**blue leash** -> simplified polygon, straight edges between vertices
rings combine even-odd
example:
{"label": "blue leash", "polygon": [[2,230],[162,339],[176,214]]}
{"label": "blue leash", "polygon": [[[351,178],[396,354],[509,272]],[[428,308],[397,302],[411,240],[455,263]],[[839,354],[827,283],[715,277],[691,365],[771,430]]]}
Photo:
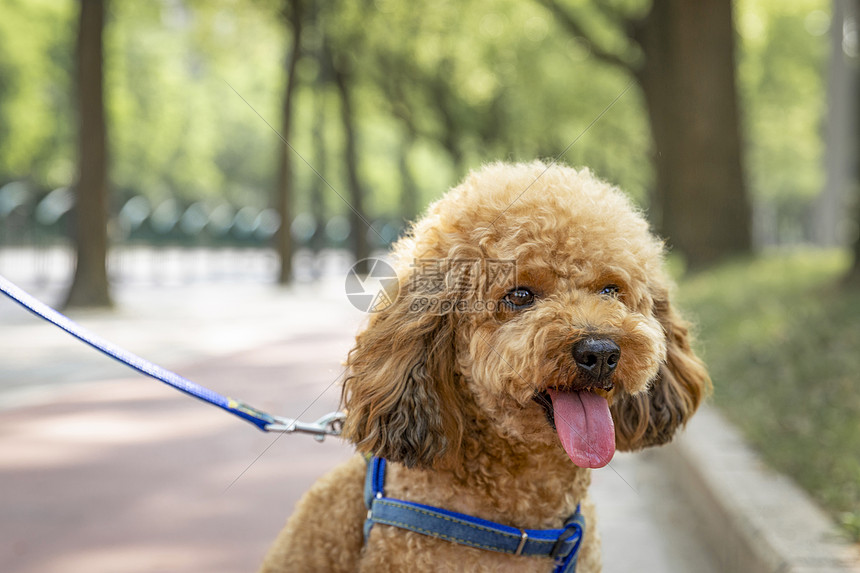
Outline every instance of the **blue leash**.
{"label": "blue leash", "polygon": [[331,413],[312,423],[304,423],[296,420],[271,415],[242,402],[219,394],[161,367],[93,334],[64,315],[41,302],[0,275],[0,291],[21,306],[95,349],[144,375],[151,377],[187,394],[218,407],[254,425],[263,431],[292,433],[297,432],[312,434],[317,440],[322,441],[326,435],[339,435],[344,415],[340,413]]}

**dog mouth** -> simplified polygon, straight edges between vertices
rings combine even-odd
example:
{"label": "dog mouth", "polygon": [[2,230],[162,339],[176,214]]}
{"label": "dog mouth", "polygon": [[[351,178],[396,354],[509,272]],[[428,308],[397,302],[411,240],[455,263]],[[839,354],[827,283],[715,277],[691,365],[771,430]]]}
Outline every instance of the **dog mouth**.
{"label": "dog mouth", "polygon": [[598,388],[588,388],[577,390],[566,388],[549,388],[535,394],[534,399],[543,408],[548,421],[556,431],[562,446],[573,463],[582,468],[600,468],[608,464],[614,455],[615,449],[615,430],[607,399]]}

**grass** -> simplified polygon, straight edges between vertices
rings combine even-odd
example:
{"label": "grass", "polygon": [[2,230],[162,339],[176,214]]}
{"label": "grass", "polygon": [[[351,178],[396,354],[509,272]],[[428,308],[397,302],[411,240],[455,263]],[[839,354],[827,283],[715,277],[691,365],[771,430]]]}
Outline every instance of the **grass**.
{"label": "grass", "polygon": [[854,540],[860,540],[860,289],[841,286],[839,280],[848,267],[848,257],[840,252],[811,251],[775,254],[752,260],[733,263],[681,280],[680,304],[698,325],[698,346],[709,367],[715,385],[714,402],[773,467],[793,478],[827,509]]}

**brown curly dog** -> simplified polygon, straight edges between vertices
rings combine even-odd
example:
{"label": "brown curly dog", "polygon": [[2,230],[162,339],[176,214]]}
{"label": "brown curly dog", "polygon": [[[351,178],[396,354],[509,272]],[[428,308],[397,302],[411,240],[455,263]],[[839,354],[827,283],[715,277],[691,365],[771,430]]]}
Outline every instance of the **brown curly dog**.
{"label": "brown curly dog", "polygon": [[[588,492],[590,469],[608,464],[616,449],[635,450],[668,442],[696,409],[711,387],[707,372],[690,347],[688,327],[669,303],[671,283],[663,268],[664,244],[650,233],[647,222],[621,191],[599,180],[587,171],[536,162],[528,164],[492,164],[477,171],[435,203],[393,250],[400,292],[391,305],[372,316],[348,357],[349,372],[343,386],[344,435],[359,451],[388,459],[385,495],[524,529],[558,529],[581,506],[587,524],[578,557],[578,573],[600,571],[600,544]],[[553,558],[507,553],[470,546],[384,524],[375,524],[364,539],[366,457],[359,454],[318,481],[300,502],[265,559],[262,572],[349,571],[554,571]]]}

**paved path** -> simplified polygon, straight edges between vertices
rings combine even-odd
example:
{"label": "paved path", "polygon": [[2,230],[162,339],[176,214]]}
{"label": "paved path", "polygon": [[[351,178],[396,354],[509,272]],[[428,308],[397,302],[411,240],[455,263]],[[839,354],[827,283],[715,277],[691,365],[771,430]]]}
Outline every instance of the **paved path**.
{"label": "paved path", "polygon": [[[254,570],[300,494],[321,474],[352,452],[336,439],[320,444],[305,436],[272,436],[152,380],[135,375],[0,300],[0,536],[0,562],[5,573],[92,573],[185,572],[234,573]],[[337,407],[341,363],[364,316],[344,301],[340,283],[335,282],[280,291],[264,285],[222,285],[123,290],[119,294],[120,310],[112,314],[84,313],[74,317],[109,339],[209,387],[275,413],[312,419]],[[609,468],[595,472],[595,492],[600,518],[606,572],[711,573],[686,512],[673,501],[671,478],[647,455],[619,455]],[[41,292],[49,299],[57,293]]]}

